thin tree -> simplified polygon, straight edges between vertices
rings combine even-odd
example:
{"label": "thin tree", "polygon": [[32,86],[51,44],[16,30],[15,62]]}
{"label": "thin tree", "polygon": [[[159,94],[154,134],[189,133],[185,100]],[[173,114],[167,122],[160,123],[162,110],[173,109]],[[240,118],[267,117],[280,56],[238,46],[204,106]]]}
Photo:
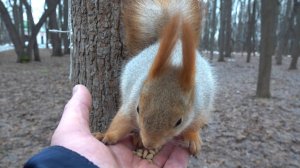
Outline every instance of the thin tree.
{"label": "thin tree", "polygon": [[292,32],[293,36],[292,43],[292,59],[289,68],[289,70],[293,70],[297,69],[297,64],[300,53],[300,1],[294,0],[294,14],[295,18],[294,25],[295,25]]}
{"label": "thin tree", "polygon": [[247,58],[246,62],[249,63],[250,63],[251,59],[251,53],[254,52],[254,40],[255,34],[254,36],[255,28],[255,24],[256,8],[256,0],[253,1],[252,8],[252,12],[251,9],[251,0],[249,0],[248,3],[248,30],[246,42],[247,50]]}
{"label": "thin tree", "polygon": [[279,5],[277,0],[262,0],[261,3],[261,46],[260,50],[259,69],[257,86],[256,95],[257,97],[268,98],[271,96],[270,87],[270,82],[272,63],[272,56],[274,52],[275,47],[276,35],[276,22],[278,13],[278,9]]}
{"label": "thin tree", "polygon": [[[50,36],[52,48],[52,56],[62,56],[62,50],[61,39],[59,33],[50,33]],[[59,28],[57,16],[56,11],[55,11],[51,13],[49,17],[49,29],[54,29],[58,30]],[[48,7],[52,7],[54,5],[58,5],[52,0],[47,0],[45,1]],[[61,4],[60,2],[59,4]]]}
{"label": "thin tree", "polygon": [[231,57],[232,44],[232,40],[231,36],[232,32],[232,15],[231,10],[232,12],[232,0],[225,0],[225,21],[226,19],[225,24],[226,24],[225,29],[225,39],[224,43],[225,41],[224,47],[225,45],[225,57]]}
{"label": "thin tree", "polygon": [[[63,3],[63,17],[62,30],[67,31],[68,27],[69,14],[68,10],[69,10],[68,4],[68,0],[64,0]],[[64,33],[63,35],[62,33],[62,37],[64,46],[64,54],[70,54],[70,42],[68,38],[68,35]]]}
{"label": "thin tree", "polygon": [[236,43],[235,48],[236,46],[236,51],[241,52],[243,57],[245,38],[245,34],[247,27],[245,25],[245,10],[241,10],[245,8],[245,1],[241,0],[239,2],[239,10],[237,27],[236,34]]}
{"label": "thin tree", "polygon": [[219,36],[218,41],[219,39],[219,55],[218,62],[225,62],[225,57],[224,59],[225,55],[224,53],[225,47],[225,33],[226,19],[225,4],[225,0],[220,0],[220,21]]}
{"label": "thin tree", "polygon": [[291,18],[291,20],[293,20],[291,12],[292,10],[292,0],[287,0],[285,3],[286,6],[284,15],[281,17],[279,26],[278,43],[275,52],[275,57],[276,65],[282,65],[282,58],[283,52],[287,50],[287,45],[289,38],[289,32],[290,34],[289,28],[291,24],[289,23]]}
{"label": "thin tree", "polygon": [[210,59],[213,60],[214,44],[215,40],[216,24],[216,14],[217,4],[217,0],[215,0],[210,3],[213,3],[213,7],[212,12],[211,28],[212,29],[210,33]]}
{"label": "thin tree", "polygon": [[209,2],[205,4],[207,11],[205,13],[207,14],[205,14],[207,19],[205,20],[204,29],[204,33],[202,35],[202,40],[200,40],[204,43],[201,43],[201,49],[207,50],[211,47],[208,46],[210,45],[209,41],[210,37],[209,38],[210,34],[210,30],[211,26],[210,24],[211,10],[210,4]]}

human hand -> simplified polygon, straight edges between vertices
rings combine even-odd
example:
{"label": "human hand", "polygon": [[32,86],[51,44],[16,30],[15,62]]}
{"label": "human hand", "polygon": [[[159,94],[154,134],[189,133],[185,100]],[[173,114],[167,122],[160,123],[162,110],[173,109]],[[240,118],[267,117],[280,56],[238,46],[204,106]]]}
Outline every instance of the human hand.
{"label": "human hand", "polygon": [[89,110],[90,112],[92,98],[87,88],[82,85],[78,85],[73,88],[73,95],[65,107],[62,117],[59,124],[52,137],[51,145],[55,145],[62,146],[78,153],[92,162],[99,167],[104,168],[113,167],[122,168],[156,168],[160,167],[169,168],[176,168],[187,167],[189,154],[185,149],[170,143],[165,145],[157,155],[153,159],[153,163],[150,163],[146,160],[141,159],[134,155],[133,152],[134,147],[130,136],[121,141],[115,145],[111,145],[107,146],[95,138],[91,133],[89,127]]}

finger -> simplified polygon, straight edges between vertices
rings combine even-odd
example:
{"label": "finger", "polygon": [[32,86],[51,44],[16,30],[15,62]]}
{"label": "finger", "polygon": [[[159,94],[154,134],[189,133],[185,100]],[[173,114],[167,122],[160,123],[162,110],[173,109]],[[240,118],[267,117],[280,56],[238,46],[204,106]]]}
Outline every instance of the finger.
{"label": "finger", "polygon": [[187,150],[181,147],[177,146],[176,146],[173,151],[169,158],[166,162],[164,167],[167,168],[186,168],[188,165],[189,158],[189,154]]}
{"label": "finger", "polygon": [[76,85],[73,89],[73,93],[72,97],[67,104],[64,109],[64,111],[61,120],[57,129],[57,131],[67,132],[78,131],[86,132],[90,132],[89,127],[89,111],[91,107],[91,102],[92,100],[91,95],[86,87],[82,85]]}
{"label": "finger", "polygon": [[173,151],[174,145],[173,145],[170,143],[169,143],[165,145],[164,146],[160,151],[154,158],[153,160],[154,164],[158,166],[158,167],[162,167],[166,162],[170,156]]}
{"label": "finger", "polygon": [[133,151],[135,148],[132,142],[133,142],[133,138],[132,135],[129,135],[124,138],[125,139],[120,140],[120,142],[116,145],[120,145],[119,144],[124,146],[131,151]]}

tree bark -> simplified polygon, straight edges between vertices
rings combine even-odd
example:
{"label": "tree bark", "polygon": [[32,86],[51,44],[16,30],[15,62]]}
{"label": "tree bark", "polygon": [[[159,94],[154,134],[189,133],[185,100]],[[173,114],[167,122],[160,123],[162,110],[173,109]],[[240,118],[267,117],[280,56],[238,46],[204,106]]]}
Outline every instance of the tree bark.
{"label": "tree bark", "polygon": [[256,95],[258,97],[264,98],[268,98],[271,97],[270,86],[270,82],[272,63],[272,56],[274,52],[275,47],[276,35],[276,23],[278,12],[278,7],[279,5],[277,0],[262,0],[261,3],[261,47],[259,63],[259,70],[257,86]]}
{"label": "tree bark", "polygon": [[102,131],[106,129],[111,119],[115,114],[117,110],[119,102],[119,83],[118,79],[120,74],[121,66],[125,58],[123,54],[123,46],[121,41],[120,28],[120,0],[102,1],[78,0],[72,0],[72,20],[74,37],[73,38],[73,45],[74,47],[71,55],[72,59],[72,81],[74,85],[80,83],[88,87],[92,95],[93,100],[92,107],[92,111],[90,115],[90,123],[92,131]]}

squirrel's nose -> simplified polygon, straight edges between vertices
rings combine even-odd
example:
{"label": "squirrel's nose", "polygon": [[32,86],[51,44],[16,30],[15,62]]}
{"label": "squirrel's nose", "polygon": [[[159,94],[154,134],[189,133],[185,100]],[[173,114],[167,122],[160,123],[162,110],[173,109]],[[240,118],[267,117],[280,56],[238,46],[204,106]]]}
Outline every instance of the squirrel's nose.
{"label": "squirrel's nose", "polygon": [[153,143],[149,142],[145,141],[147,142],[143,142],[144,147],[148,149],[154,149],[154,147]]}
{"label": "squirrel's nose", "polygon": [[155,149],[156,147],[155,143],[152,142],[147,140],[142,140],[143,144],[144,147],[148,149]]}

